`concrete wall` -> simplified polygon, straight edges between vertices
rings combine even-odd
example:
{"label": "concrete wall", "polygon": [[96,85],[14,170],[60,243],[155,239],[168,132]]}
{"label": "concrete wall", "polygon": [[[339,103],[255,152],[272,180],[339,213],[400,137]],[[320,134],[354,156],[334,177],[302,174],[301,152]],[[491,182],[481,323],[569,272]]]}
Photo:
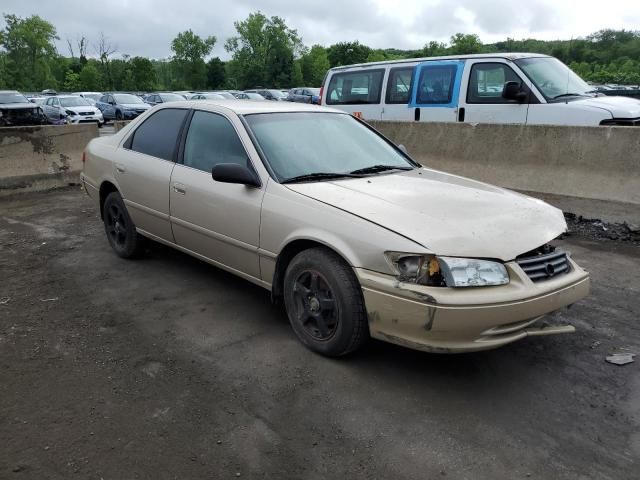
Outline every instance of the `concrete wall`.
{"label": "concrete wall", "polygon": [[640,127],[584,127],[443,123],[419,123],[370,121],[372,125],[397,144],[403,144],[411,156],[426,166],[505,187],[519,190],[640,204]]}
{"label": "concrete wall", "polygon": [[98,135],[97,124],[83,125],[16,127],[0,128],[0,196],[21,192],[54,188],[78,182],[82,164],[81,159],[83,151],[89,141]]}

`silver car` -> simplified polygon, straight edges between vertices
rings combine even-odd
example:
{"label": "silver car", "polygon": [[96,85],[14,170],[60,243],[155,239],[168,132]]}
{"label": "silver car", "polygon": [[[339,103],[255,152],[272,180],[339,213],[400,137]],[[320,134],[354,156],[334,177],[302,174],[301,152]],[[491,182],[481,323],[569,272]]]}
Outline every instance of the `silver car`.
{"label": "silver car", "polygon": [[42,106],[46,115],[51,119],[62,118],[62,116],[66,116],[69,122],[73,124],[86,123],[95,123],[100,127],[105,123],[104,118],[102,113],[99,109],[84,98],[80,96],[70,95],[61,95],[57,96],[48,96]]}
{"label": "silver car", "polygon": [[562,212],[541,201],[485,184],[423,167],[365,123],[341,111],[288,102],[216,101],[199,100],[161,105],[140,116],[113,136],[93,139],[86,149],[82,183],[101,214],[108,239],[114,251],[124,259],[141,255],[146,238],[169,245],[270,290],[273,300],[284,303],[293,331],[306,346],[327,356],[340,356],[356,350],[370,337],[426,351],[457,352],[494,348],[525,337],[574,331],[572,325],[535,326],[540,317],[580,300],[589,293],[589,275],[552,241],[567,229]]}

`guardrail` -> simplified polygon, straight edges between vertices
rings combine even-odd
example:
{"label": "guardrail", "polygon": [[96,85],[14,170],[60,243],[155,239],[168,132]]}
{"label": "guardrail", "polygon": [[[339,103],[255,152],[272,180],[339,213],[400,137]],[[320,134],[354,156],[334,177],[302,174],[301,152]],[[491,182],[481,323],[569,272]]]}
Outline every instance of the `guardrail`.
{"label": "guardrail", "polygon": [[519,190],[594,199],[640,204],[640,127],[586,127],[445,123],[370,121],[372,125],[397,144],[403,144],[411,156],[426,166],[505,187]]}
{"label": "guardrail", "polygon": [[51,126],[13,127],[0,128],[0,197],[13,193],[42,190],[64,186],[78,182],[82,164],[82,152],[91,139],[98,136],[98,129],[96,124],[87,124],[83,125]]}

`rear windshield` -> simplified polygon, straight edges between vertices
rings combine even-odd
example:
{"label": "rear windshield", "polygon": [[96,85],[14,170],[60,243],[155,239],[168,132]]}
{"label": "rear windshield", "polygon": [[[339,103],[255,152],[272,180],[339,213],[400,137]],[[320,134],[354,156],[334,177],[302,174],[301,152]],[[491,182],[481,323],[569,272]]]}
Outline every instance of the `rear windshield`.
{"label": "rear windshield", "polygon": [[327,91],[326,103],[331,105],[350,104],[365,104],[380,103],[380,96],[382,80],[384,73],[383,69],[375,70],[362,70],[350,72],[336,73],[331,77]]}
{"label": "rear windshield", "polygon": [[144,102],[138,97],[134,95],[128,94],[114,94],[115,101],[119,104],[143,104]]}

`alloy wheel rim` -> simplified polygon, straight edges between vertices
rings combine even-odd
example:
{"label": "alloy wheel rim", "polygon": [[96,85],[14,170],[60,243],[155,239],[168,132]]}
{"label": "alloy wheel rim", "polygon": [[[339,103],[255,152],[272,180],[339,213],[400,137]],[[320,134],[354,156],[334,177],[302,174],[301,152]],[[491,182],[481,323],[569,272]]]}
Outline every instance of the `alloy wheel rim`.
{"label": "alloy wheel rim", "polygon": [[125,218],[123,213],[119,206],[115,204],[111,204],[107,210],[107,233],[114,244],[121,248],[126,244],[127,227]]}
{"label": "alloy wheel rim", "polygon": [[336,299],[328,282],[320,273],[314,270],[306,270],[299,274],[294,283],[293,292],[296,319],[309,335],[318,340],[324,341],[329,339],[335,334],[338,324],[338,311]]}

